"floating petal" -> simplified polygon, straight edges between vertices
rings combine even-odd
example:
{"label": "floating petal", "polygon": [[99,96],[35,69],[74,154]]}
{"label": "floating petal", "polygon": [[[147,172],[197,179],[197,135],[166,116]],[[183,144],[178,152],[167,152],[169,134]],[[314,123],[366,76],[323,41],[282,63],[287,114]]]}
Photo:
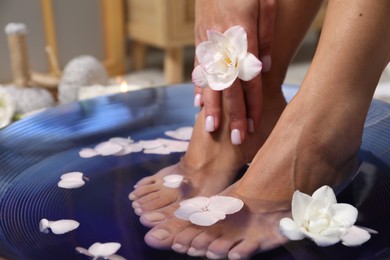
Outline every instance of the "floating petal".
{"label": "floating petal", "polygon": [[120,137],[113,137],[109,139],[109,142],[115,143],[120,145],[122,146],[126,146],[131,144],[135,142],[129,137],[128,138]]}
{"label": "floating petal", "polygon": [[70,189],[82,187],[85,183],[84,179],[83,178],[83,173],[79,172],[72,172],[64,174],[60,177],[61,179],[58,183],[58,187],[63,188]]}
{"label": "floating petal", "polygon": [[108,257],[115,254],[120,248],[122,244],[114,242],[105,243],[101,243],[97,242],[95,243],[89,247],[88,251],[94,256],[97,257]]}
{"label": "floating petal", "polygon": [[191,222],[191,223],[202,226],[210,226],[214,224],[220,220],[225,219],[226,215],[224,212],[214,211],[205,211],[203,212],[199,212],[192,214],[189,218],[189,219]]}
{"label": "floating petal", "polygon": [[91,158],[100,154],[94,149],[90,148],[82,148],[84,149],[80,150],[79,155],[80,157],[85,158]]}
{"label": "floating petal", "polygon": [[100,155],[105,156],[113,155],[121,151],[123,148],[122,146],[116,143],[108,141],[105,141],[95,146],[95,149]]}
{"label": "floating petal", "polygon": [[173,175],[168,175],[163,178],[164,180],[163,186],[165,186],[171,188],[178,188],[181,184],[184,178],[184,176],[176,174],[171,174]]}
{"label": "floating petal", "polygon": [[214,196],[210,198],[210,203],[208,207],[207,208],[211,211],[216,211],[223,212],[226,214],[233,214],[241,210],[244,205],[243,201],[239,199],[233,197],[225,196]]}
{"label": "floating petal", "polygon": [[165,134],[166,135],[173,138],[181,140],[190,140],[193,131],[193,127],[182,127],[172,131],[166,131]]}
{"label": "floating petal", "polygon": [[40,231],[44,233],[48,233],[48,228],[49,230],[50,228],[53,233],[58,235],[63,234],[69,232],[78,228],[80,224],[77,221],[73,220],[66,219],[55,221],[49,221],[46,219],[42,219],[40,222]]}

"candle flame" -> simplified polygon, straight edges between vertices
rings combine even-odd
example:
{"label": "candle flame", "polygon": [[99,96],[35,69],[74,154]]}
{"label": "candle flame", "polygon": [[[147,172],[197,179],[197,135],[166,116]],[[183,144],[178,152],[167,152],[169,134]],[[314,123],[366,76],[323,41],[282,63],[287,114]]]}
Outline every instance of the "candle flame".
{"label": "candle flame", "polygon": [[123,80],[120,85],[120,91],[123,92],[127,92],[129,90],[127,82]]}

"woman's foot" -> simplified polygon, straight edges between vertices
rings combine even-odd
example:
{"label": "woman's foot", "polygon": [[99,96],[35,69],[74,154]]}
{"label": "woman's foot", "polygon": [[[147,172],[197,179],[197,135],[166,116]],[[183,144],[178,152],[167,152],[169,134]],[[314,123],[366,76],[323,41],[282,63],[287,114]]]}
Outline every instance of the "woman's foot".
{"label": "woman's foot", "polygon": [[[143,225],[150,227],[154,226],[159,223],[173,217],[171,208],[172,204],[176,208],[181,200],[199,195],[206,196],[217,194],[233,183],[240,168],[252,160],[259,148],[268,136],[283,110],[285,106],[285,101],[281,93],[273,98],[268,98],[265,102],[265,107],[260,125],[254,133],[248,134],[247,140],[241,145],[232,145],[230,141],[230,130],[227,122],[222,122],[222,126],[216,133],[210,134],[204,130],[204,116],[203,111],[201,111],[196,122],[188,150],[180,162],[176,164],[163,169],[154,175],[149,177],[144,178],[135,185],[135,190],[129,194],[129,199],[133,201],[132,205],[136,214],[140,216],[140,220]],[[171,188],[164,186],[164,176],[175,174],[184,176],[184,180],[179,188]]]}
{"label": "woman's foot", "polygon": [[[160,249],[171,249],[194,256],[206,256],[212,259],[245,259],[258,252],[272,249],[287,241],[280,234],[278,225],[281,218],[290,216],[291,199],[294,191],[298,189],[303,192],[310,194],[319,187],[326,184],[332,186],[340,183],[353,171],[356,165],[355,157],[360,141],[347,131],[351,126],[347,124],[338,116],[331,121],[336,124],[331,130],[323,127],[333,114],[318,114],[303,102],[293,102],[287,108],[270,136],[257,154],[244,176],[236,183],[220,194],[241,199],[245,205],[242,210],[209,227],[196,226],[187,221],[176,218],[171,219],[154,227],[145,236],[146,243],[152,247]],[[177,209],[173,204],[165,208],[165,212],[173,212]],[[325,121],[319,123],[318,118]]]}

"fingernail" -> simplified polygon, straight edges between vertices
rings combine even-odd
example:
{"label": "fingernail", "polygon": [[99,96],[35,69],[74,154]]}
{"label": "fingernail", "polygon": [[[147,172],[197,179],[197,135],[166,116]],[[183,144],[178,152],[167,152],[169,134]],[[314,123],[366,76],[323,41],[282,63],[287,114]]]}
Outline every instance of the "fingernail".
{"label": "fingernail", "polygon": [[184,253],[184,246],[180,244],[176,243],[174,244],[173,244],[171,248],[175,251],[180,253]]}
{"label": "fingernail", "polygon": [[241,144],[242,142],[241,137],[240,130],[236,129],[233,129],[231,132],[231,140],[232,144],[237,145]]}
{"label": "fingernail", "polygon": [[201,94],[196,94],[194,98],[194,107],[200,107],[201,103]]}
{"label": "fingernail", "polygon": [[187,252],[188,255],[193,256],[204,256],[205,252],[202,250],[198,250],[193,247],[190,247]]}
{"label": "fingernail", "polygon": [[224,256],[218,255],[212,252],[208,251],[206,254],[206,257],[210,259],[220,259],[224,258]]}
{"label": "fingernail", "polygon": [[249,118],[248,118],[247,122],[248,126],[248,131],[249,133],[253,133],[254,131],[254,123],[253,119]]}
{"label": "fingernail", "polygon": [[157,230],[152,232],[151,235],[155,237],[160,240],[163,240],[167,238],[168,236],[169,238],[169,232],[165,230],[161,229],[159,229]]}
{"label": "fingernail", "polygon": [[214,125],[214,117],[212,116],[207,116],[205,122],[205,130],[208,132],[213,132],[215,130]]}
{"label": "fingernail", "polygon": [[144,214],[143,217],[147,219],[147,220],[151,222],[155,222],[165,220],[165,215],[161,214],[162,213],[153,212],[152,213]]}
{"label": "fingernail", "polygon": [[260,59],[262,63],[262,72],[266,72],[270,71],[271,67],[271,57],[270,55],[266,55],[260,58]]}

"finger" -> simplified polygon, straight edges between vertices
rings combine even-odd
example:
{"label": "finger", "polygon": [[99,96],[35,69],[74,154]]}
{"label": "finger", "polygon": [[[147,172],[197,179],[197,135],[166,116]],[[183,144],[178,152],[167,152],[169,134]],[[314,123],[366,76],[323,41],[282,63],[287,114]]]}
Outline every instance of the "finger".
{"label": "finger", "polygon": [[259,76],[250,81],[243,82],[243,89],[245,98],[247,122],[247,131],[252,134],[255,130],[255,127],[259,124],[261,116],[262,108],[262,93],[261,78],[261,74]]}
{"label": "finger", "polygon": [[241,144],[245,140],[247,133],[247,124],[246,107],[244,97],[244,90],[243,92],[241,81],[237,80],[230,88],[226,89],[222,92],[222,105],[224,110],[225,116],[229,122],[231,134],[231,140],[232,144],[237,145]]}
{"label": "finger", "polygon": [[262,72],[268,72],[271,68],[272,61],[271,56],[272,46],[274,35],[274,25],[276,13],[276,0],[260,0],[259,3],[259,45],[259,53],[260,59],[263,64]]}
{"label": "finger", "polygon": [[221,108],[221,91],[215,91],[208,87],[202,90],[203,94],[202,93],[202,98],[204,105],[203,110],[204,108],[205,114],[205,130],[208,132],[213,132],[217,129],[218,129],[220,125],[222,109]]}

